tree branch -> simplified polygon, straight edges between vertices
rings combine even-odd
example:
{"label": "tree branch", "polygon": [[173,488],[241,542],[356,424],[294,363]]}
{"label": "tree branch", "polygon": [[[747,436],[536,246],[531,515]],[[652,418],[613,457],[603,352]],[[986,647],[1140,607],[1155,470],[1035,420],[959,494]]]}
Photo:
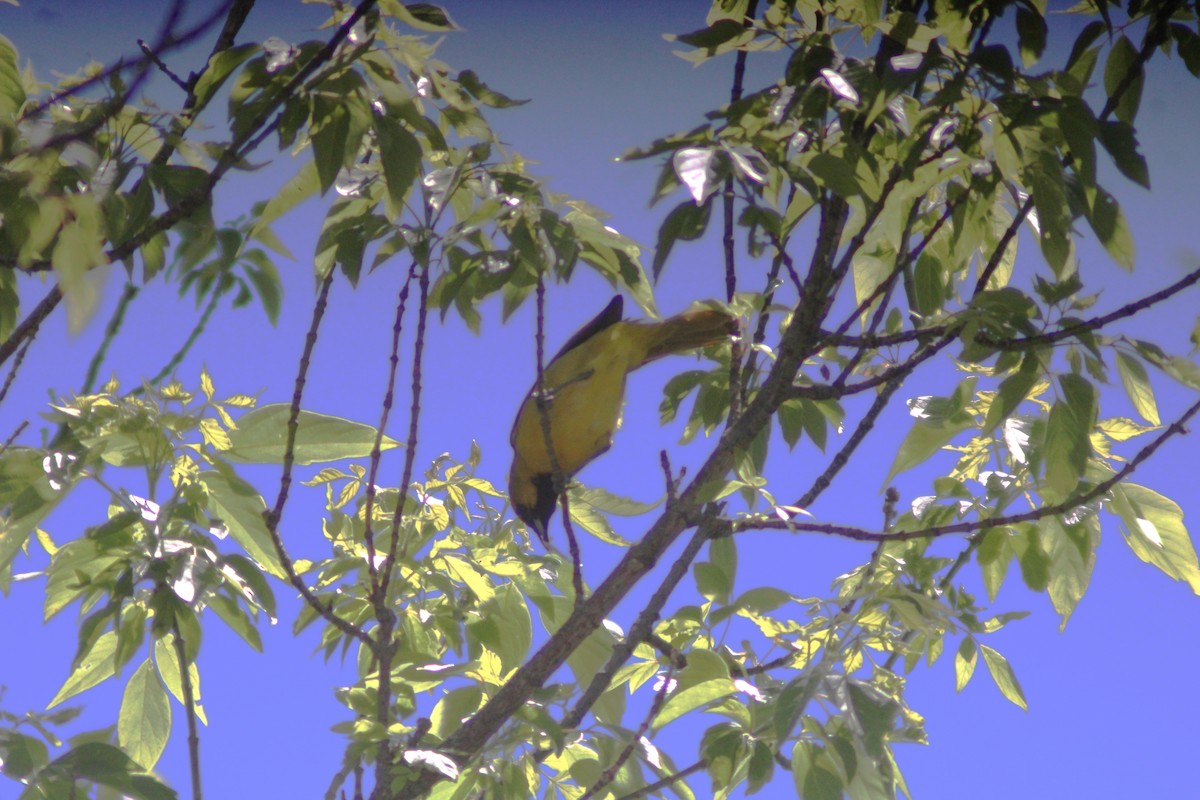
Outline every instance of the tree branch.
{"label": "tree branch", "polygon": [[1049,516],[1066,513],[1101,497],[1128,477],[1142,463],[1150,457],[1171,437],[1188,432],[1186,424],[1200,409],[1200,401],[1197,401],[1150,443],[1129,460],[1123,468],[1090,489],[1059,503],[1038,508],[1027,512],[1005,515],[985,520],[963,522],[912,530],[881,533],[853,526],[789,521],[785,522],[773,517],[758,516],[735,521],[725,521],[729,531],[722,531],[722,535],[757,529],[784,529],[796,532],[811,532],[832,535],[859,541],[905,541],[913,539],[930,539],[957,533],[972,533],[1040,519]]}

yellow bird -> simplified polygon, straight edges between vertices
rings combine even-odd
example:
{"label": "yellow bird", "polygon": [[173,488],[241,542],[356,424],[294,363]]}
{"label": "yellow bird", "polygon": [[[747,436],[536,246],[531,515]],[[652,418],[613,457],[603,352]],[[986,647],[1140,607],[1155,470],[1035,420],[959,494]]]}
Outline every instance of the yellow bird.
{"label": "yellow bird", "polygon": [[[719,343],[736,332],[736,318],[721,310],[703,309],[685,312],[662,321],[622,320],[623,300],[618,294],[599,315],[574,334],[546,366],[543,373],[551,440],[563,482],[609,448],[619,423],[627,374],[656,358]],[[558,500],[551,461],[535,393],[536,383],[522,402],[510,435],[514,456],[509,477],[509,495],[516,513],[544,542],[548,542],[548,526]]]}

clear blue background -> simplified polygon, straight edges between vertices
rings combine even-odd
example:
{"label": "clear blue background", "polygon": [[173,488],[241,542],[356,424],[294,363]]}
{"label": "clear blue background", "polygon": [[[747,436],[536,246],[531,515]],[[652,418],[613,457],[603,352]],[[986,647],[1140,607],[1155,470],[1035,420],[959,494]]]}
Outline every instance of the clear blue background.
{"label": "clear blue background", "polygon": [[[1027,714],[1002,699],[981,665],[972,683],[956,697],[951,655],[911,675],[908,701],[927,718],[930,747],[902,747],[897,755],[916,798],[1193,796],[1197,700],[1192,674],[1200,648],[1200,605],[1188,589],[1139,561],[1125,548],[1114,520],[1108,518],[1089,593],[1062,634],[1048,600],[1025,590],[1014,574],[994,610],[1031,609],[1035,613],[987,640],[1012,661],[1030,704]],[[447,4],[464,32],[447,37],[438,55],[455,70],[471,68],[496,89],[534,102],[491,116],[495,128],[556,189],[585,199],[612,213],[611,225],[649,246],[667,205],[648,209],[655,164],[614,164],[620,150],[696,124],[727,97],[732,60],[694,67],[674,57],[660,33],[700,28],[707,4],[678,2],[478,2]],[[349,672],[311,655],[315,636],[291,637],[292,591],[278,587],[283,619],[264,633],[266,654],[256,655],[218,625],[208,626],[200,660],[209,727],[201,731],[205,787],[208,797],[320,796],[341,759],[342,741],[327,730],[348,715],[332,698],[332,688],[350,681]],[[1153,194],[1107,175],[1133,226],[1138,246],[1138,272],[1127,277],[1089,240],[1080,252],[1088,288],[1105,288],[1097,308],[1101,313],[1177,279],[1200,252],[1195,213],[1200,178],[1193,137],[1200,128],[1200,85],[1175,62],[1153,71],[1140,116],[1142,147],[1150,159]],[[484,452],[481,474],[502,485],[508,467],[508,426],[533,377],[532,307],[524,308],[503,326],[495,303],[485,306],[484,336],[473,336],[452,318],[431,327],[418,468],[445,450],[463,460],[473,439]],[[288,290],[282,320],[272,329],[254,309],[220,313],[177,375],[193,387],[206,363],[221,394],[261,391],[263,402],[288,400],[312,300],[311,254],[324,203],[309,203],[275,227],[299,260],[280,264]],[[337,283],[305,399],[309,408],[369,422],[378,419],[398,266],[366,278],[358,293]],[[153,39],[161,9],[158,3],[29,2],[20,8],[0,7],[0,29],[43,76],[136,51],[136,37]],[[0,613],[0,680],[9,712],[44,706],[65,679],[76,636],[70,610],[42,625],[40,584],[17,583]],[[670,447],[674,465],[700,462],[707,443],[674,448],[681,426],[658,427],[661,385],[688,362],[672,358],[648,368],[632,379],[622,434],[611,452],[579,476],[587,483],[650,501],[662,493],[657,451]],[[61,311],[42,329],[0,414],[0,437],[28,418],[33,442],[48,387],[65,392],[78,387],[122,283],[114,272],[106,289],[107,303],[81,335],[69,338]],[[801,595],[822,595],[836,575],[868,558],[867,546],[817,537],[758,534],[741,538],[739,588],[771,583]],[[128,386],[156,372],[181,343],[191,305],[158,284],[135,302],[107,365]],[[910,419],[899,405],[885,416],[851,467],[812,510],[821,520],[878,526],[881,481]],[[658,292],[661,311],[671,314],[698,298],[723,296],[719,249],[711,238],[675,249]],[[1179,501],[1192,521],[1200,511],[1195,491],[1195,439],[1174,439],[1134,478]],[[550,288],[547,325],[551,351],[612,294],[607,285],[582,269],[572,285]],[[321,8],[261,1],[238,40],[320,38]],[[1195,292],[1126,324],[1122,329],[1185,353],[1198,305]],[[272,168],[238,176],[218,195],[217,221],[231,219],[284,180],[290,168],[286,155]],[[288,507],[282,528],[298,557],[321,557],[320,497],[311,490]],[[794,454],[776,451],[771,488],[781,500],[800,494],[827,458],[804,446]],[[182,792],[187,785],[183,716],[176,707],[176,733],[158,769]],[[120,689],[108,685],[73,700],[88,704],[84,722],[95,728],[115,719]],[[58,541],[68,540],[104,514],[95,502],[56,515],[47,527]],[[683,765],[695,760],[693,722],[669,725],[655,740]],[[904,396],[946,392],[955,378],[936,368],[909,381]],[[584,569],[594,585],[619,554],[589,543]],[[1163,420],[1191,401],[1157,375]],[[1102,417],[1132,414],[1117,385],[1103,398]],[[655,582],[651,576],[616,616],[624,626]],[[170,85],[159,79],[151,95],[167,107],[181,101]],[[1043,63],[1061,65],[1071,40],[1054,39]],[[920,478],[897,481],[906,502],[928,488]],[[170,64],[186,75],[210,40]],[[1034,248],[1023,248],[1022,274],[1042,268]],[[751,60],[750,89],[773,76]],[[397,413],[388,434],[403,440],[408,415]],[[22,294],[27,309],[45,290],[30,281]],[[790,796],[786,776],[763,796]],[[0,798],[17,795],[17,785],[0,781]],[[635,537],[644,521],[635,520],[621,530]],[[399,457],[384,465],[399,481]],[[704,796],[702,777],[691,784]]]}

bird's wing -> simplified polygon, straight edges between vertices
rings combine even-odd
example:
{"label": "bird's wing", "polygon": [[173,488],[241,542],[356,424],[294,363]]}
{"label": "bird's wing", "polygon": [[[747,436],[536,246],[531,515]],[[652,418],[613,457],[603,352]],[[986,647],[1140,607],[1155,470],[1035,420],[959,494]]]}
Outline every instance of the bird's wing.
{"label": "bird's wing", "polygon": [[[622,295],[617,295],[610,302],[599,314],[571,336],[545,367],[547,371],[552,364],[565,354],[581,345],[603,331],[621,321],[623,314],[623,299]],[[510,444],[516,447],[517,441],[517,430],[520,423],[522,414],[531,400],[536,384],[527,394],[520,407],[510,433]]]}
{"label": "bird's wing", "polygon": [[551,360],[552,362],[589,339],[620,321],[623,315],[623,299],[622,295],[617,295],[610,302],[599,314],[574,334],[555,355]]}

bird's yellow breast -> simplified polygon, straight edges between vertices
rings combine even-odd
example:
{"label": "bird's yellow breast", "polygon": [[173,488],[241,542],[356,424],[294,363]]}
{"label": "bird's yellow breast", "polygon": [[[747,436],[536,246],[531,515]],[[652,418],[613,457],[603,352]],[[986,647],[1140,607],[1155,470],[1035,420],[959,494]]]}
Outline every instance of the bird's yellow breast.
{"label": "bird's yellow breast", "polygon": [[[645,346],[637,326],[618,322],[556,358],[545,370],[544,379],[550,405],[547,410],[551,424],[551,436],[560,471],[568,475],[573,474],[609,447],[620,418],[627,372],[638,366],[645,357]],[[552,471],[537,404],[532,394],[523,403],[513,430],[512,441],[530,474]]]}

